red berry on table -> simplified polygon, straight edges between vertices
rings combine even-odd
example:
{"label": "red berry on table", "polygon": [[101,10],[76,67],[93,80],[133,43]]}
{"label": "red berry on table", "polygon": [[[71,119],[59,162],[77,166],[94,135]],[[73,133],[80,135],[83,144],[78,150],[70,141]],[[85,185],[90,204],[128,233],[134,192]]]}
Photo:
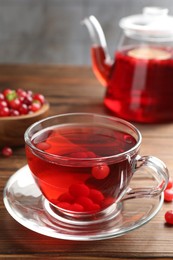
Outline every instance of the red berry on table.
{"label": "red berry on table", "polygon": [[106,178],[109,174],[110,173],[110,169],[108,165],[106,164],[101,164],[103,165],[94,166],[92,169],[92,174],[94,178],[98,179],[102,179]]}
{"label": "red berry on table", "polygon": [[166,189],[164,192],[164,200],[168,202],[169,202],[173,201],[173,189]]}
{"label": "red berry on table", "polygon": [[171,178],[170,178],[167,185],[166,189],[171,189],[173,186],[173,182]]}
{"label": "red berry on table", "polygon": [[2,150],[2,155],[6,157],[8,157],[12,155],[13,154],[13,150],[9,147],[5,146]]}
{"label": "red berry on table", "polygon": [[165,219],[166,223],[173,225],[173,210],[170,210],[166,212],[165,215]]}

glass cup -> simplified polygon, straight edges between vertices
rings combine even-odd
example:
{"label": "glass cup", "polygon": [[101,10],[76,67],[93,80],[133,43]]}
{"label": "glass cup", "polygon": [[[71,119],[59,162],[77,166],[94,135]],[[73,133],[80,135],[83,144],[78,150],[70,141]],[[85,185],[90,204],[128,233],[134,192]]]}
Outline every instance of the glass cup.
{"label": "glass cup", "polygon": [[[49,117],[35,123],[28,128],[25,133],[26,155],[29,167],[36,183],[42,192],[45,203],[45,210],[51,215],[56,218],[69,223],[92,223],[104,221],[114,215],[118,214],[120,210],[119,206],[123,200],[135,198],[159,196],[166,187],[169,178],[168,171],[164,163],[157,158],[152,156],[140,156],[139,151],[142,139],[141,134],[137,128],[130,123],[119,118],[89,113],[72,113]],[[143,180],[140,187],[130,187],[130,183],[133,175],[137,173],[141,174],[144,172],[151,176],[151,181],[150,185]]]}

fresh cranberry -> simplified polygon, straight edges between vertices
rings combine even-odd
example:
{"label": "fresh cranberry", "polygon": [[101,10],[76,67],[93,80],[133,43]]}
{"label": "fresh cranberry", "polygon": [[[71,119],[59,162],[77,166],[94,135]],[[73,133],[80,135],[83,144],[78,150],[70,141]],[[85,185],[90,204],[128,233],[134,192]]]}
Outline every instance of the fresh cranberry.
{"label": "fresh cranberry", "polygon": [[4,100],[0,100],[0,109],[2,109],[4,107],[8,107],[8,103]]}
{"label": "fresh cranberry", "polygon": [[27,105],[25,104],[21,104],[19,108],[19,111],[21,115],[25,115],[28,114],[29,110]]}
{"label": "fresh cranberry", "polygon": [[165,221],[169,224],[173,225],[173,210],[170,210],[166,212],[165,215]]}
{"label": "fresh cranberry", "polygon": [[30,110],[34,112],[38,111],[41,107],[41,103],[38,101],[33,102],[30,106]]}
{"label": "fresh cranberry", "polygon": [[32,96],[28,95],[26,95],[23,101],[24,104],[28,105],[28,106],[32,104],[33,100]]}
{"label": "fresh cranberry", "polygon": [[18,89],[17,90],[17,94],[21,99],[21,97],[25,98],[27,95],[26,91],[20,88]]}
{"label": "fresh cranberry", "polygon": [[13,90],[8,88],[3,90],[3,92],[0,92],[0,117],[9,116],[13,116],[24,115],[28,114],[33,113],[39,110],[45,101],[45,99],[43,95],[38,93],[34,94],[33,93],[32,91],[28,90],[26,91],[20,88]]}
{"label": "fresh cranberry", "polygon": [[26,92],[28,96],[33,96],[33,92],[31,90],[27,90]]}
{"label": "fresh cranberry", "polygon": [[164,200],[168,202],[169,202],[173,201],[173,189],[166,189],[164,192]]}
{"label": "fresh cranberry", "polygon": [[170,189],[173,188],[173,182],[171,178],[170,178],[167,185],[166,189]]}
{"label": "fresh cranberry", "polygon": [[5,98],[3,93],[0,93],[0,101],[4,100]]}
{"label": "fresh cranberry", "polygon": [[8,107],[4,107],[0,109],[0,115],[1,117],[5,117],[10,115],[10,109]]}
{"label": "fresh cranberry", "polygon": [[12,90],[10,93],[6,94],[6,100],[10,102],[17,98],[17,94],[15,90]]}
{"label": "fresh cranberry", "polygon": [[45,99],[43,95],[38,93],[36,93],[35,95],[34,93],[33,100],[37,100],[43,105],[45,101]]}
{"label": "fresh cranberry", "polygon": [[19,116],[20,114],[18,110],[12,109],[10,111],[10,116]]}
{"label": "fresh cranberry", "polygon": [[2,155],[6,157],[8,157],[12,155],[13,154],[13,150],[9,147],[5,146],[2,150]]}
{"label": "fresh cranberry", "polygon": [[12,90],[7,88],[8,89],[4,89],[3,93],[5,97],[12,92]]}
{"label": "fresh cranberry", "polygon": [[18,110],[21,105],[21,100],[20,102],[19,98],[14,98],[16,99],[13,99],[10,101],[9,102],[10,107],[13,109],[17,109]]}

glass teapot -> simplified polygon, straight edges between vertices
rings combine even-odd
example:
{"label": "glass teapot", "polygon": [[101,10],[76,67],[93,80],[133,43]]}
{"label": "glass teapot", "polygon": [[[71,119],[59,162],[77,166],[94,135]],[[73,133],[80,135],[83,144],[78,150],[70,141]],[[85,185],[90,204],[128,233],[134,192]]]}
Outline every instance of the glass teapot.
{"label": "glass teapot", "polygon": [[164,122],[173,120],[173,17],[168,15],[168,9],[156,7],[145,7],[142,14],[135,15],[120,19],[119,25],[123,30],[123,41],[121,38],[121,43],[115,53],[113,61],[109,55],[105,37],[102,29],[97,19],[93,16],[84,19],[83,23],[88,28],[90,36],[92,40],[91,54],[93,71],[98,79],[106,88],[106,92],[104,100],[104,104],[117,116],[121,117],[127,120],[132,121],[147,123]]}

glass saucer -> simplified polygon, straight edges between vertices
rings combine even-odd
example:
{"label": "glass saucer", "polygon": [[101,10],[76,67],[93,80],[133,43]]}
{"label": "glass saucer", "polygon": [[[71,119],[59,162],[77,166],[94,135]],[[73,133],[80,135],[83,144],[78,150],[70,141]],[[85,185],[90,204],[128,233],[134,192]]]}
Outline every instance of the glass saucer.
{"label": "glass saucer", "polygon": [[[159,211],[163,203],[163,193],[160,197],[150,198],[142,198],[126,200],[118,204],[119,210],[119,214],[116,214],[104,222],[84,225],[77,225],[73,223],[66,223],[54,217],[54,213],[51,209],[51,206],[38,189],[30,173],[28,166],[26,165],[11,176],[4,189],[4,203],[7,210],[12,217],[18,222],[27,228],[38,233],[48,236],[61,239],[84,241],[106,239],[120,236],[142,226],[152,219]],[[139,178],[135,179],[131,182],[141,181]]]}

